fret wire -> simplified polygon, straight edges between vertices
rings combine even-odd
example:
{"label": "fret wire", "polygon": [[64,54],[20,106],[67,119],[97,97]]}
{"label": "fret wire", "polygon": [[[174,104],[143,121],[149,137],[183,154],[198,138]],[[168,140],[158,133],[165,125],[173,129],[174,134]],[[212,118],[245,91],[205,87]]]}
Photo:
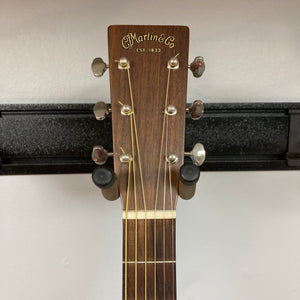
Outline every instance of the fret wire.
{"label": "fret wire", "polygon": [[[173,261],[147,261],[147,263],[152,264],[159,264],[168,263],[172,264],[174,263],[175,265],[176,261],[175,260]],[[128,264],[139,263],[143,264],[146,262],[144,261],[127,261],[126,263]],[[123,262],[124,263],[125,265],[125,262]]]}

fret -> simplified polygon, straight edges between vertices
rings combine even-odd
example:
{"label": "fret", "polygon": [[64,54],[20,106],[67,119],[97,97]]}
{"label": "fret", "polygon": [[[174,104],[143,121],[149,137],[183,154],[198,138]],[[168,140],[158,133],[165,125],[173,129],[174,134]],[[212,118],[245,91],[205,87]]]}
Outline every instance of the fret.
{"label": "fret", "polygon": [[[161,219],[156,221],[156,225],[157,229],[156,240],[157,247],[156,248],[157,253],[156,261],[175,261],[176,257],[175,245],[176,233],[176,219],[171,219],[165,220]],[[127,257],[127,261],[135,261],[135,220],[127,220],[127,248],[128,255]],[[138,250],[137,261],[145,261],[145,236],[144,232],[145,228],[145,220],[137,220],[138,236]],[[154,236],[154,224],[155,220],[147,220],[147,261],[154,261],[154,245],[153,241],[155,237]],[[125,224],[126,220],[123,220],[123,262],[125,259]],[[165,230],[165,253],[163,253],[163,246],[164,242],[163,237],[163,230]]]}
{"label": "fret", "polygon": [[173,264],[171,263],[176,263],[176,261],[130,261],[124,262],[123,260],[123,263],[127,263],[129,264],[136,263],[140,264],[141,263],[156,264],[169,264],[167,263]]}
{"label": "fret", "polygon": [[[125,266],[127,263],[127,300],[135,300],[135,272],[137,269],[137,278],[138,292],[137,299],[145,299],[145,263],[147,266],[147,300],[154,300],[154,280],[155,276],[154,272],[154,268],[156,268],[156,299],[176,300],[176,255],[175,244],[176,232],[175,228],[176,224],[176,219],[159,219],[157,220],[147,220],[147,258],[145,259],[144,251],[145,239],[144,231],[145,227],[145,220],[137,220],[138,232],[138,254],[136,262],[135,259],[135,220],[127,220],[128,237],[127,244],[128,250],[127,262],[123,254],[123,287],[125,283]],[[153,241],[154,237],[153,232],[155,221],[157,228],[157,234],[156,238],[157,252],[156,261],[154,261],[154,254]],[[123,249],[125,246],[125,238],[123,241]],[[123,225],[125,225],[126,220],[123,220]],[[125,226],[123,226],[123,230],[125,230]]]}
{"label": "fret", "polygon": [[[159,264],[157,267],[157,277],[156,284],[157,288],[156,293],[156,299],[159,300],[165,299],[168,300],[176,300],[176,269],[174,264],[166,264],[165,266],[166,280],[164,284],[164,276],[163,265]],[[128,264],[128,275],[127,300],[135,300],[134,277],[135,268],[134,264]],[[151,265],[147,265],[148,278],[147,287],[147,300],[154,300],[154,265],[149,264]],[[143,276],[138,276],[138,289],[137,300],[145,299],[144,278]],[[144,265],[138,263],[138,274],[144,274]],[[123,288],[123,299],[125,299],[124,291],[125,289]],[[124,263],[123,265],[123,275],[124,273]],[[123,278],[123,286],[124,288],[124,276]],[[172,274],[174,270],[174,278]]]}

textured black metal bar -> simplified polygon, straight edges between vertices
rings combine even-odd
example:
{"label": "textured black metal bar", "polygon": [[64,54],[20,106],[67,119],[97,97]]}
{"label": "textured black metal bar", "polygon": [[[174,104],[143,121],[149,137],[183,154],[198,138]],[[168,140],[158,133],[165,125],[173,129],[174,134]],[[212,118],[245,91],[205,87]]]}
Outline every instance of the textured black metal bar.
{"label": "textured black metal bar", "polygon": [[289,109],[290,118],[289,139],[288,146],[287,161],[289,166],[300,166],[300,114],[300,109],[291,109],[290,111]]}
{"label": "textured black metal bar", "polygon": [[[92,112],[93,104],[54,104],[26,105],[0,105],[0,153],[1,161],[0,174],[4,175],[13,174],[90,173],[95,167],[90,157],[93,146],[101,143],[108,151],[112,151],[112,140],[111,121],[110,117],[100,122],[95,119]],[[290,163],[295,152],[288,134],[293,135],[293,139],[300,140],[300,131],[297,126],[290,132],[290,123],[295,116],[294,112],[300,109],[300,103],[222,103],[218,104],[205,104],[205,115],[199,121],[193,121],[187,114],[185,149],[190,150],[196,142],[203,142],[207,152],[207,160],[201,168],[204,171],[263,170],[289,170],[300,169],[299,165]],[[106,163],[112,167],[112,158]]]}

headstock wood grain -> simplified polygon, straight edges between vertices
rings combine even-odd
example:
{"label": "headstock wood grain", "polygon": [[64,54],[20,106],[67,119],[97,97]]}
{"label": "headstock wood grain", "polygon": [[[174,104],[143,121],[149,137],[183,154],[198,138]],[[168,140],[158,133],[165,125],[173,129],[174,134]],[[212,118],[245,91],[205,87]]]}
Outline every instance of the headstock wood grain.
{"label": "headstock wood grain", "polygon": [[[113,141],[114,168],[117,180],[123,211],[123,300],[138,300],[143,299],[156,300],[161,299],[176,300],[175,227],[176,209],[179,185],[179,171],[184,161],[184,141],[187,85],[189,30],[186,26],[149,26],[113,25],[108,28],[109,63]],[[93,67],[95,76],[101,76],[108,67],[99,57]],[[191,66],[194,76],[200,77],[204,70],[203,59],[198,57],[198,61]],[[101,165],[108,155],[104,150],[98,147],[98,160]],[[108,111],[103,105],[98,106],[99,114],[97,118],[101,119]],[[199,109],[199,105],[189,110]]]}
{"label": "headstock wood grain", "polygon": [[[116,26],[108,27],[108,41],[112,120],[113,136],[114,168],[118,179],[120,193],[124,212],[126,209],[128,164],[120,162],[122,151],[132,156],[132,176],[130,192],[134,191],[133,166],[135,171],[136,191],[137,202],[135,207],[134,197],[129,197],[128,211],[144,211],[146,202],[146,211],[163,210],[175,210],[177,197],[178,183],[178,171],[183,162],[184,150],[185,115],[187,84],[189,28],[182,26]],[[173,153],[179,158],[175,164],[168,164],[164,158]],[[176,56],[179,64],[177,69],[168,69],[169,61]],[[173,105],[178,111],[174,116],[164,113],[168,105]],[[132,115],[123,115],[121,111],[123,104],[131,107]],[[129,66],[120,69],[120,58],[126,58]],[[169,174],[171,176],[171,188],[169,183]],[[145,198],[143,197],[143,186]]]}

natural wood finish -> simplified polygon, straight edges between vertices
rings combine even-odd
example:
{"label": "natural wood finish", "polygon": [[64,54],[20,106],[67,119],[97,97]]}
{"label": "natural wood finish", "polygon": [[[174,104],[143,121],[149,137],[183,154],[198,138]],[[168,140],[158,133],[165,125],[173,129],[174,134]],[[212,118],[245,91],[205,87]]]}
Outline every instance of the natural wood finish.
{"label": "natural wood finish", "polygon": [[[178,196],[179,170],[183,163],[184,151],[184,137],[185,127],[189,29],[184,26],[150,26],[117,25],[109,27],[108,34],[112,119],[113,139],[114,166],[117,177],[123,211],[144,211],[147,217],[147,210],[175,210]],[[175,231],[175,219],[129,219],[125,217],[123,221],[123,300],[176,300]],[[135,140],[132,146],[130,117],[121,114],[121,103],[131,105],[131,99],[128,70],[118,70],[118,61],[125,56],[131,64],[129,68],[139,148]],[[129,164],[119,162],[122,154],[121,146],[127,154],[134,154],[135,168],[136,192],[134,192],[133,164],[131,164],[131,174],[129,175]],[[168,78],[169,82],[167,105],[174,105],[177,110],[177,115],[164,117],[165,104]],[[170,175],[169,168],[165,168],[165,157],[172,153],[178,156],[178,163],[170,165]],[[179,63],[179,69],[169,71],[167,67],[169,60],[177,55]],[[139,150],[143,180],[145,198],[143,198],[141,176],[138,157]],[[161,140],[163,129],[168,133],[167,138],[163,140],[161,149]],[[125,38],[131,32],[133,39]],[[130,41],[132,46],[125,49]],[[129,176],[131,180],[127,190]],[[134,263],[136,258],[141,263]],[[163,127],[164,119],[168,121]],[[157,184],[158,171],[160,179]],[[122,47],[122,38],[125,43]],[[145,285],[145,276],[147,280]]]}
{"label": "natural wood finish", "polygon": [[[157,271],[156,281],[157,285],[157,300],[165,299],[168,300],[176,300],[176,219],[166,219],[164,220],[157,220],[157,233],[156,237],[157,241]],[[153,254],[154,224],[154,220],[148,220],[147,223],[147,249],[147,263],[147,300],[154,300],[154,259]],[[128,245],[128,269],[128,300],[134,300],[135,298],[134,280],[135,276],[135,243],[134,239],[135,235],[135,220],[128,220],[128,232],[129,236]],[[144,251],[144,234],[145,224],[144,220],[138,220],[138,257],[137,261],[141,262],[145,262]],[[145,263],[138,263],[137,268],[138,282],[138,292],[137,299],[145,299],[144,277],[145,269]],[[124,268],[125,264],[124,249],[124,243],[123,245],[123,299],[125,299],[124,294],[124,289],[125,275]],[[125,236],[125,220],[123,220],[123,233]]]}
{"label": "natural wood finish", "polygon": [[[119,185],[121,200],[125,211],[125,206],[127,179],[128,165],[121,164],[120,159],[122,145],[125,152],[131,153],[130,126],[130,119],[126,116],[122,116],[120,112],[121,106],[118,101],[130,105],[130,97],[127,74],[126,70],[119,70],[116,61],[125,56],[130,62],[130,70],[140,151],[142,168],[147,205],[147,209],[155,209],[155,200],[156,182],[159,162],[160,144],[163,121],[163,115],[166,93],[166,88],[168,72],[167,65],[169,59],[179,53],[178,59],[180,66],[178,70],[171,71],[169,95],[169,103],[175,105],[178,111],[176,115],[169,118],[169,138],[168,142],[169,152],[177,154],[179,158],[178,163],[172,166],[172,179],[173,209],[176,203],[178,186],[178,171],[183,162],[184,146],[186,93],[187,87],[188,45],[189,31],[187,27],[181,26],[110,26],[108,30],[109,56],[112,118],[114,166]],[[135,43],[131,49],[127,50],[122,47],[121,43],[122,37],[129,33],[135,33],[139,36],[149,32],[158,35],[175,36],[175,48],[170,48],[156,41],[145,41],[139,44]],[[144,210],[139,173],[137,169],[137,180],[138,210]],[[163,209],[163,169],[161,172],[157,209]],[[147,49],[160,48],[161,53],[148,53]],[[132,197],[129,204],[129,210],[134,210],[134,202]],[[136,53],[137,47],[146,49],[146,53]],[[171,204],[169,200],[165,209],[171,209]]]}

